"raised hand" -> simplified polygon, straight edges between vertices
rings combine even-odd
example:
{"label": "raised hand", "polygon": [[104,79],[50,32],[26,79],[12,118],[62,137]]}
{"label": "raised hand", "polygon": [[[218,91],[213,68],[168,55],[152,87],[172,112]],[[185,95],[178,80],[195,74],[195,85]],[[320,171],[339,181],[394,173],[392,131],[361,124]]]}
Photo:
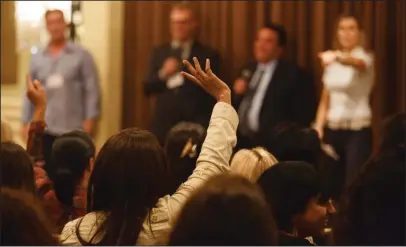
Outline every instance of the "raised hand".
{"label": "raised hand", "polygon": [[[27,93],[26,91],[27,96],[30,101],[34,106],[34,112],[33,116],[32,121],[43,121],[45,120],[46,100],[46,94],[44,88],[39,81],[35,80],[36,81],[32,81],[29,75],[27,75],[26,79],[27,89]],[[22,128],[26,128],[22,131],[27,131],[28,127],[28,125]]]}
{"label": "raised hand", "polygon": [[211,71],[210,66],[210,60],[206,59],[205,71],[203,71],[196,57],[193,58],[194,63],[194,67],[186,60],[183,61],[184,65],[189,69],[190,74],[186,72],[181,72],[181,75],[192,81],[198,85],[211,95],[218,101],[224,102],[230,104],[231,104],[231,92],[230,88]]}
{"label": "raised hand", "polygon": [[27,89],[27,93],[26,91],[27,96],[30,101],[35,107],[36,108],[42,107],[42,108],[46,107],[46,94],[44,89],[40,82],[36,80],[34,81],[31,80],[30,75],[27,75],[26,79]]}

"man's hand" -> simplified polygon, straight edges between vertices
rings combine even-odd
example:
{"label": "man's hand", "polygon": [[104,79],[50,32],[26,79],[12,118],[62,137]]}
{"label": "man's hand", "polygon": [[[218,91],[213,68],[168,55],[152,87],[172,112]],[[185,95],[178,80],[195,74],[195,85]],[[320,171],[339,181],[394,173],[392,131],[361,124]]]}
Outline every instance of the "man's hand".
{"label": "man's hand", "polygon": [[226,103],[231,104],[231,92],[230,88],[211,71],[210,66],[210,60],[206,58],[206,64],[205,73],[202,69],[196,57],[193,58],[193,60],[195,65],[195,69],[187,60],[182,61],[186,66],[191,74],[185,72],[181,72],[181,74],[198,85],[215,98],[218,102],[222,102]]}
{"label": "man's hand", "polygon": [[246,92],[247,86],[248,85],[247,81],[241,78],[240,78],[235,81],[233,86],[233,90],[236,95],[242,95]]}
{"label": "man's hand", "polygon": [[160,71],[162,77],[166,79],[172,76],[177,73],[180,69],[180,64],[178,60],[178,59],[171,57],[167,59],[166,59]]}
{"label": "man's hand", "polygon": [[88,134],[92,136],[94,133],[96,121],[92,119],[88,119],[83,122],[83,130],[88,133]]}

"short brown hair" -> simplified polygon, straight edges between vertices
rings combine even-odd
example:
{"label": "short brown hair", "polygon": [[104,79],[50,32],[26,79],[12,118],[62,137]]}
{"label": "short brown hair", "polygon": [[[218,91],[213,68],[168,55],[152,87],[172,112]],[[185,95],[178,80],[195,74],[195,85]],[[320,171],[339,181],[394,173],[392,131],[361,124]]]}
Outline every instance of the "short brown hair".
{"label": "short brown hair", "polygon": [[65,21],[65,17],[63,11],[59,9],[49,9],[51,10],[47,10],[44,15],[44,19],[46,20],[50,14],[57,13],[59,13]]}
{"label": "short brown hair", "polygon": [[172,5],[172,7],[171,11],[175,10],[176,9],[181,10],[185,10],[190,11],[191,15],[192,13],[193,18],[198,19],[198,13],[193,5],[193,4],[188,1],[180,1],[182,2],[178,2]]}

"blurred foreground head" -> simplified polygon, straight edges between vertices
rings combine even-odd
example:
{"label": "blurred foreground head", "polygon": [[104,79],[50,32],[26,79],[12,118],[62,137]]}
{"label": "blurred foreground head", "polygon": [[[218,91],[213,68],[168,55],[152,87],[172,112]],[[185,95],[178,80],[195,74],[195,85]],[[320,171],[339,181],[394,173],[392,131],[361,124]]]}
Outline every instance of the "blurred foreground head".
{"label": "blurred foreground head", "polygon": [[218,245],[222,246],[235,245],[277,245],[277,234],[272,215],[266,203],[260,190],[257,186],[241,176],[228,174],[223,174],[211,179],[191,197],[181,212],[170,237],[169,245]]}
{"label": "blurred foreground head", "polygon": [[51,229],[48,224],[47,219],[43,211],[40,203],[34,195],[22,190],[10,189],[5,187],[1,187],[0,201],[1,221],[1,225],[0,244],[6,246],[26,246],[31,245],[46,246],[59,245],[57,238],[53,237],[51,233]]}

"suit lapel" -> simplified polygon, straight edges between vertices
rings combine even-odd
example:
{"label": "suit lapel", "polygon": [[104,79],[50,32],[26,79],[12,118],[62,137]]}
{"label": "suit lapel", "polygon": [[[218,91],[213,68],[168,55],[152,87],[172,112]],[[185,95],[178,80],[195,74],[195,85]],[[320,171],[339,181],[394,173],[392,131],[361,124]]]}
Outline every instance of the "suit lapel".
{"label": "suit lapel", "polygon": [[[269,105],[273,105],[278,104],[278,93],[280,93],[280,84],[284,82],[281,80],[283,73],[283,68],[282,61],[278,60],[273,74],[267,89],[260,112],[260,126],[263,125],[263,117],[265,114],[264,109],[269,109]],[[274,106],[270,107],[274,109]],[[268,107],[264,106],[268,105]]]}

